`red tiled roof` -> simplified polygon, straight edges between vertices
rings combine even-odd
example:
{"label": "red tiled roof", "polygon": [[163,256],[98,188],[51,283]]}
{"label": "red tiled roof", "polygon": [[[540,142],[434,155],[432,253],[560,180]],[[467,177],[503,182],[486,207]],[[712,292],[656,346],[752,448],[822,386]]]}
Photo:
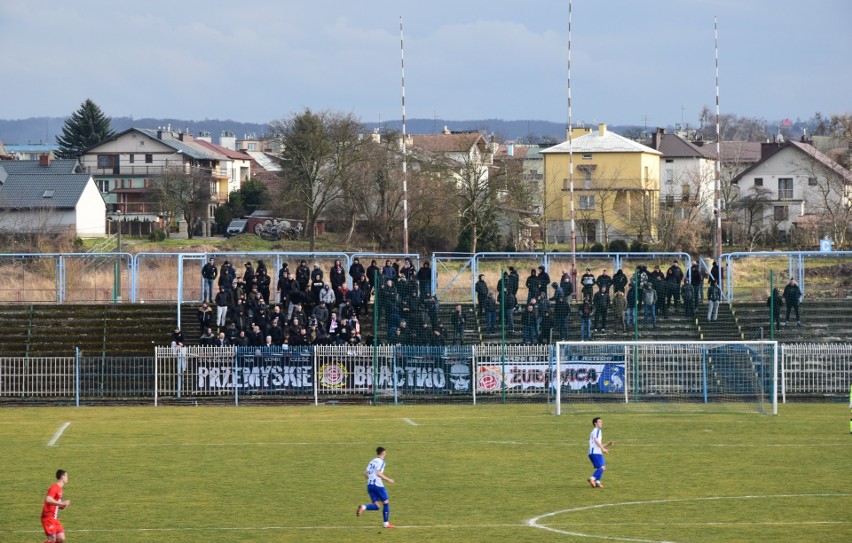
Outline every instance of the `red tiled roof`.
{"label": "red tiled roof", "polygon": [[476,133],[446,134],[414,135],[410,136],[413,146],[420,148],[433,153],[466,153],[475,145],[485,145],[485,138],[478,132]]}
{"label": "red tiled roof", "polygon": [[251,160],[250,156],[244,153],[237,151],[203,140],[195,139],[193,142],[218,153],[224,155],[233,160]]}

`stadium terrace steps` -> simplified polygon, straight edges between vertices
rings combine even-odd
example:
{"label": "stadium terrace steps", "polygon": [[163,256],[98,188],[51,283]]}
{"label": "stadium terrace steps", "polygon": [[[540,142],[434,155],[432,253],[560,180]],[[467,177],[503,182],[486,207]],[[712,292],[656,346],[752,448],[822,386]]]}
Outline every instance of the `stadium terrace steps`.
{"label": "stadium terrace steps", "polygon": [[[35,304],[5,305],[0,308],[6,335],[2,356],[58,357],[73,356],[75,346],[80,347],[85,355],[130,356],[152,356],[154,345],[168,345],[176,320],[176,307],[174,303],[153,304]],[[731,307],[725,304],[720,307],[718,321],[706,322],[706,303],[699,307],[694,320],[686,318],[681,312],[669,314],[668,320],[659,316],[656,330],[639,324],[639,340],[744,340],[759,339],[762,326],[764,340],[769,338],[769,311],[764,302],[737,302]],[[852,305],[849,300],[808,300],[801,307],[802,327],[795,327],[795,321],[777,330],[776,339],[784,343],[847,342],[852,335]],[[501,334],[484,334],[484,322],[479,323],[472,303],[462,304],[467,316],[465,344],[500,343]],[[181,308],[181,323],[189,344],[198,343],[197,303],[186,303]],[[633,331],[621,332],[610,323],[606,332],[594,334],[593,340],[628,340],[633,338]],[[439,306],[440,321],[445,324],[447,335],[444,342],[451,343],[452,335],[450,316],[456,304],[446,303]],[[372,335],[372,316],[371,309],[361,319],[363,337],[368,341]],[[579,339],[579,318],[572,312],[570,323],[570,339]],[[520,333],[505,337],[509,343],[521,343]],[[520,331],[520,312],[514,315],[516,330]],[[782,322],[786,311],[783,307]]]}
{"label": "stadium terrace steps", "polygon": [[3,350],[5,356],[58,357],[74,356],[76,346],[86,355],[133,356],[151,356],[153,344],[163,345],[168,342],[175,318],[175,304],[44,304],[36,305],[3,306],[0,311],[10,338]]}
{"label": "stadium terrace steps", "polygon": [[[785,327],[786,305],[781,308],[781,326],[775,332],[775,339],[787,343],[804,343],[847,342],[852,335],[852,301],[845,299],[829,299],[825,300],[807,300],[800,305],[801,327],[796,326],[795,313],[791,311],[790,322]],[[733,311],[737,322],[743,331],[746,339],[759,339],[761,335],[765,340],[770,338],[770,310],[765,302],[734,302]]]}

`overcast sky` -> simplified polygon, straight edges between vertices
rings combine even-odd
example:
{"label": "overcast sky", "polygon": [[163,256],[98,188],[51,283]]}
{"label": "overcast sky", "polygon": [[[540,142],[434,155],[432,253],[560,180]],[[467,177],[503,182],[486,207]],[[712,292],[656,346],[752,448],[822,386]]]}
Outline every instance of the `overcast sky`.
{"label": "overcast sky", "polygon": [[[121,116],[268,122],[307,108],[352,112],[365,122],[401,119],[400,16],[404,25],[406,102],[407,118],[539,120],[567,121],[568,0],[253,0],[246,2],[220,2],[216,0],[44,0],[40,2],[0,0],[0,48],[3,52],[0,119],[68,115],[90,97],[111,117]],[[573,0],[571,88],[574,122],[662,126],[683,121],[695,126],[702,106],[715,107],[714,16],[718,17],[722,112],[773,120],[852,111],[852,0]]]}

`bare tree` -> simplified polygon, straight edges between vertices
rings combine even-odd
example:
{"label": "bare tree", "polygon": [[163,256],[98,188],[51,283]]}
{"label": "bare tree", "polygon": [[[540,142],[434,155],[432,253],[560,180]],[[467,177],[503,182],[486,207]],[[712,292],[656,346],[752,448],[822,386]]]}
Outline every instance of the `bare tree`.
{"label": "bare tree", "polygon": [[275,121],[270,125],[273,137],[281,145],[283,150],[280,160],[282,167],[282,194],[285,198],[298,204],[305,214],[305,230],[309,238],[311,252],[316,248],[316,223],[329,205],[345,195],[348,182],[357,172],[354,166],[362,160],[361,151],[365,139],[361,137],[362,125],[353,115],[326,111],[315,113],[307,109],[287,119]]}
{"label": "bare tree", "polygon": [[156,192],[162,210],[173,217],[182,217],[187,224],[188,238],[193,238],[195,227],[199,220],[206,218],[211,199],[213,181],[209,170],[187,165],[166,167],[157,181]]}
{"label": "bare tree", "polygon": [[[740,117],[734,114],[720,114],[719,119],[720,132],[722,141],[762,141],[770,137],[766,120],[760,118]],[[704,141],[716,141],[716,113],[705,105],[699,115],[700,133]]]}
{"label": "bare tree", "polygon": [[766,241],[767,226],[766,222],[772,217],[769,210],[773,209],[773,204],[775,200],[775,194],[771,189],[763,187],[752,187],[748,192],[739,196],[730,209],[742,218],[737,223],[737,233],[748,245],[748,250],[752,251],[757,245]]}

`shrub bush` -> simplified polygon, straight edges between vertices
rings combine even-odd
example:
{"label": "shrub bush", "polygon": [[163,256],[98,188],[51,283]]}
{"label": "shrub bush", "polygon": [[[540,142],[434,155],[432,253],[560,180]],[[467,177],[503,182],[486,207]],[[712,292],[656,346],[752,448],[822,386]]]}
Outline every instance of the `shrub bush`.
{"label": "shrub bush", "polygon": [[151,231],[148,237],[149,241],[154,242],[160,242],[166,240],[166,232],[162,229],[156,229]]}
{"label": "shrub bush", "polygon": [[617,252],[620,253],[624,252],[628,252],[629,248],[627,242],[622,239],[615,239],[609,243],[608,251],[613,253]]}
{"label": "shrub bush", "polygon": [[648,251],[648,245],[638,240],[634,240],[630,245],[630,252],[634,252],[639,253]]}

